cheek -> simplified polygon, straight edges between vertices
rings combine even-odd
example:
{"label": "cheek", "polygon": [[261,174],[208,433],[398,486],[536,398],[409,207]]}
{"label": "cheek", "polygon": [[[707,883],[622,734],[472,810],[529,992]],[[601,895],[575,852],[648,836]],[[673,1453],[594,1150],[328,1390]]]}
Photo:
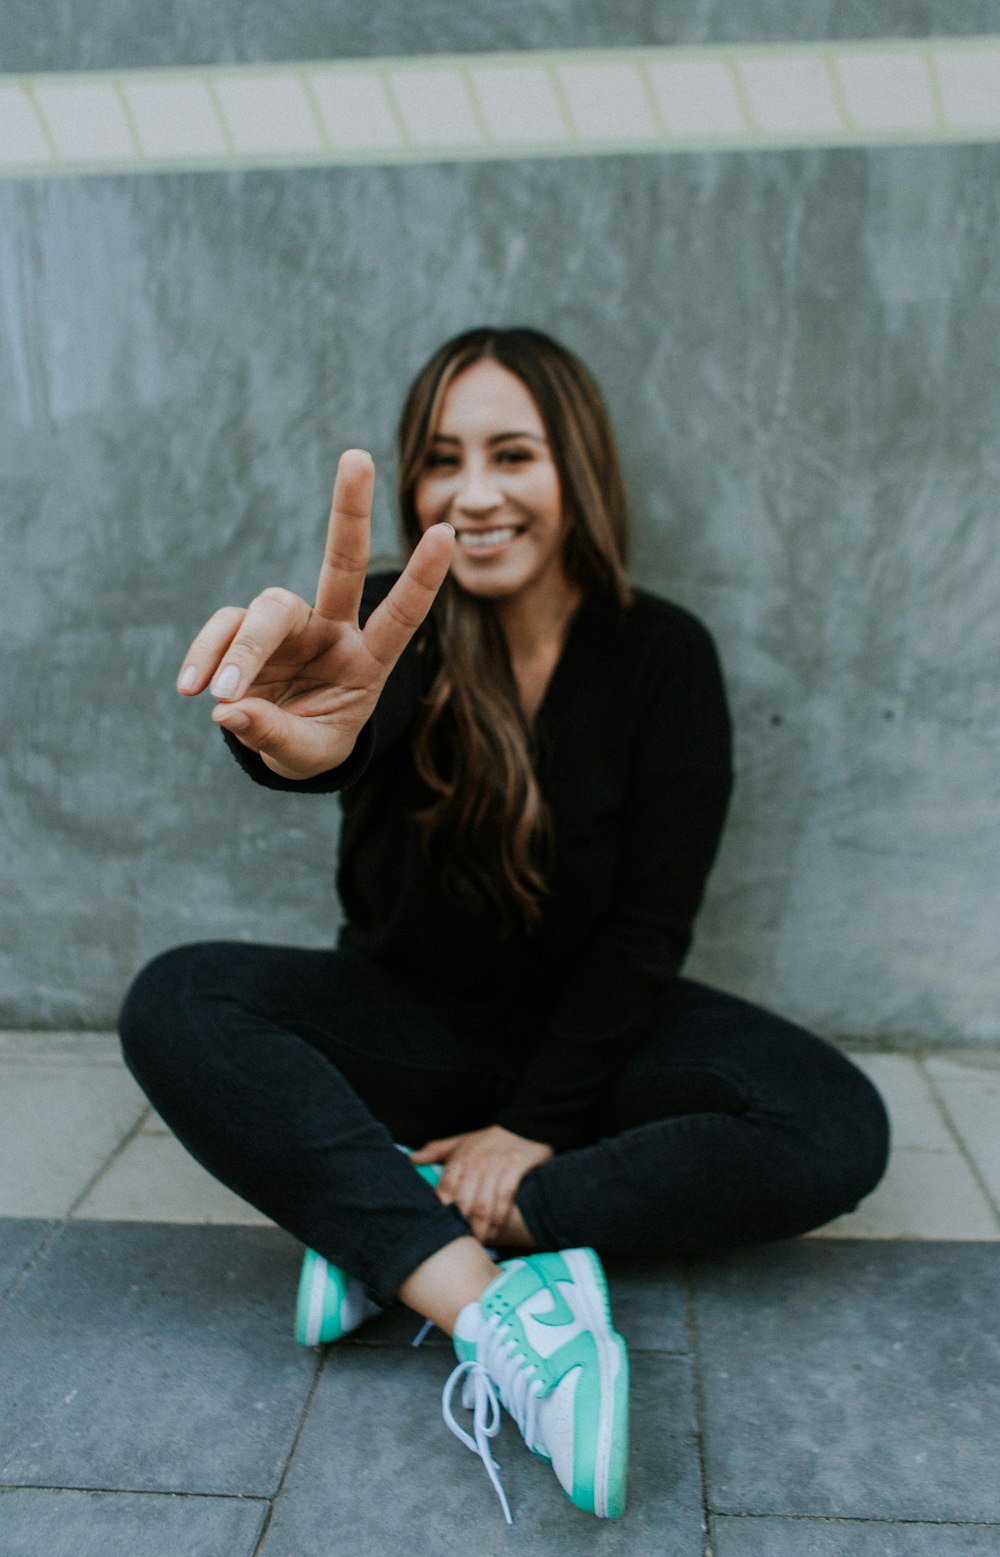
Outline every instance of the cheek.
{"label": "cheek", "polygon": [[413,497],[414,507],[421,530],[427,530],[435,521],[436,514],[441,506],[441,498],[434,493],[434,483],[422,479],[417,484],[414,490]]}

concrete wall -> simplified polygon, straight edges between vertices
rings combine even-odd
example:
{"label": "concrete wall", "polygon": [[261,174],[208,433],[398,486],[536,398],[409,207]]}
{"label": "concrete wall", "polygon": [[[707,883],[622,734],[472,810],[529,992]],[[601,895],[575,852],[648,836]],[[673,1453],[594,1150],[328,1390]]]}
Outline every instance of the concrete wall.
{"label": "concrete wall", "polygon": [[[201,706],[182,703],[171,688],[180,653],[206,614],[274,582],[311,589],[338,451],[354,443],[372,448],[380,472],[377,544],[393,549],[390,440],[401,391],[425,355],[446,335],[477,321],[531,322],[563,338],[594,367],[616,416],[635,510],[635,579],[693,606],[714,629],[728,672],[738,731],[738,796],[690,967],[700,976],[770,1003],[830,1035],[908,1042],[999,1039],[996,885],[999,875],[997,484],[1000,473],[1000,147],[976,144],[12,181],[0,186],[0,500],[3,894],[0,928],[0,1021],[25,1026],[110,1024],[129,975],[153,952],[182,939],[221,936],[329,943],[336,802],[259,793],[237,772]],[[682,43],[990,31],[997,10],[984,0],[898,4],[890,21],[863,4],[653,5],[591,1],[487,6],[179,3],[155,8],[90,5],[85,29],[68,0],[5,5],[2,72],[598,44]]]}

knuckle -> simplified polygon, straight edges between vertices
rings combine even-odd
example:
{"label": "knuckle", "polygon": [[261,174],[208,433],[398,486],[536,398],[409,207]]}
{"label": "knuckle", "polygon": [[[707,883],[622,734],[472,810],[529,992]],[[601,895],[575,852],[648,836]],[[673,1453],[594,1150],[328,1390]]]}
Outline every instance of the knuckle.
{"label": "knuckle", "polygon": [[213,635],[222,629],[230,629],[238,626],[245,616],[245,609],[236,607],[221,607],[214,612],[199,635],[200,638]]}
{"label": "knuckle", "polygon": [[248,631],[244,630],[233,645],[229,658],[238,663],[246,664],[252,663],[264,654],[264,646],[261,640],[253,630]]}
{"label": "knuckle", "polygon": [[419,624],[421,618],[418,613],[408,610],[389,594],[384,602],[386,613],[394,625],[409,632],[415,629]]}
{"label": "knuckle", "polygon": [[[325,550],[325,561],[328,566],[338,572],[344,572],[365,574],[367,567],[367,559],[340,547],[335,544],[328,544]],[[351,517],[364,517],[364,515],[355,515]]]}
{"label": "knuckle", "polygon": [[266,601],[275,603],[284,608],[291,609],[295,607],[299,597],[285,587],[277,586],[269,586],[262,591],[257,598],[260,601]]}

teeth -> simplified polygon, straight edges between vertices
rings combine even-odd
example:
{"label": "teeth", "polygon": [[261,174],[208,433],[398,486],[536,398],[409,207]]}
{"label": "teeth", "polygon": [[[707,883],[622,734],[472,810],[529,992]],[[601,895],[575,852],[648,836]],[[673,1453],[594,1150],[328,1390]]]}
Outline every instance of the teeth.
{"label": "teeth", "polygon": [[461,533],[459,538],[461,543],[467,548],[485,547],[502,544],[510,540],[517,532],[515,528],[509,527],[486,532],[475,532],[465,531]]}

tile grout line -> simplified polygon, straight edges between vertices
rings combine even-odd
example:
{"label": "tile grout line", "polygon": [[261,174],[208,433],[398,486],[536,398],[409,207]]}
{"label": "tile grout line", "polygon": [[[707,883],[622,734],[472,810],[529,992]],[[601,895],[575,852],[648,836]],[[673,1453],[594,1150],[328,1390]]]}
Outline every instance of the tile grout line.
{"label": "tile grout line", "polygon": [[691,1264],[685,1266],[684,1283],[686,1322],[689,1344],[688,1354],[691,1360],[696,1434],[696,1447],[699,1471],[703,1528],[703,1548],[702,1557],[714,1557],[708,1494],[708,1482],[705,1443],[705,1412],[698,1343],[698,1330],[694,1296],[694,1287]]}
{"label": "tile grout line", "polygon": [[130,1129],[125,1132],[111,1152],[80,1191],[68,1208],[63,1218],[65,1224],[73,1219],[78,1208],[95,1188],[110,1169],[124,1154],[126,1150],[139,1135],[145,1123],[153,1111],[151,1106],[147,1103]]}
{"label": "tile grout line", "polygon": [[985,1180],[973,1155],[949,1110],[944,1096],[926,1065],[926,1054],[922,1051],[916,1055],[916,1062],[946,1127],[974,1179],[984,1196],[995,1221],[1000,1229],[1000,1210]]}
{"label": "tile grout line", "polygon": [[314,1376],[300,1415],[298,1424],[286,1457],[279,1483],[273,1494],[266,1500],[268,1508],[262,1524],[259,1536],[250,1557],[261,1557],[268,1537],[271,1525],[286,1484],[292,1463],[304,1430],[327,1360],[325,1348],[320,1354],[316,1362]]}
{"label": "tile grout line", "polygon": [[72,1220],[75,1211],[108,1169],[117,1160],[140,1131],[143,1124],[152,1111],[148,1104],[140,1113],[135,1123],[123,1136],[68,1206],[61,1217],[41,1217],[36,1220],[52,1223],[50,1229],[26,1263],[18,1272],[7,1288],[0,1292],[0,1301],[4,1302],[13,1297],[62,1235]]}
{"label": "tile grout line", "polygon": [[0,1482],[0,1498],[11,1492],[74,1492],[146,1497],[190,1498],[235,1502],[268,1503],[266,1495],[255,1493],[232,1493],[172,1488],[72,1485],[32,1483],[12,1483]]}
{"label": "tile grout line", "polygon": [[909,1516],[846,1514],[783,1512],[748,1513],[741,1510],[740,1512],[717,1512],[715,1517],[749,1522],[754,1520],[838,1524],[857,1524],[874,1525],[952,1528],[1000,1529],[1000,1521],[918,1518]]}

